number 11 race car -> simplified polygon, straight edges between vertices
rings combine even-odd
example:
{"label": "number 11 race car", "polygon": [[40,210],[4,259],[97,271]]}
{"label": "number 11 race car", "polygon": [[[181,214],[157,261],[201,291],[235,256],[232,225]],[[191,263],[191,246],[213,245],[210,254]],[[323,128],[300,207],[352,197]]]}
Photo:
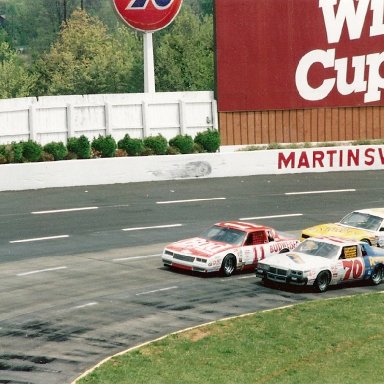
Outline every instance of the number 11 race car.
{"label": "number 11 race car", "polygon": [[197,237],[179,241],[166,246],[163,252],[162,257],[163,264],[168,267],[186,270],[206,273],[217,272],[221,272],[226,276],[230,276],[236,271],[251,269],[253,270],[259,261],[279,252],[292,250],[300,242],[296,239],[280,236],[273,228],[254,224],[236,221],[217,223],[206,230]]}
{"label": "number 11 race car", "polygon": [[380,284],[384,277],[384,250],[363,242],[333,238],[309,238],[300,243],[293,251],[273,256],[258,263],[256,270],[256,276],[261,278],[264,282],[268,281],[281,283],[286,285],[313,286],[317,292],[325,292],[330,285],[361,280],[367,280],[376,285]]}

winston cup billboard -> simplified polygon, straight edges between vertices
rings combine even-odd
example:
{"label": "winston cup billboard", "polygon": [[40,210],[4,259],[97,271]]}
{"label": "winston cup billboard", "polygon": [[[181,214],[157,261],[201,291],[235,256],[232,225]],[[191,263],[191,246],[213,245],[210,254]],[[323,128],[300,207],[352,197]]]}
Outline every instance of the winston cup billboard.
{"label": "winston cup billboard", "polygon": [[219,111],[230,111],[355,106],[383,105],[384,71],[384,0],[216,0],[215,7],[216,11],[217,83],[217,95]]}

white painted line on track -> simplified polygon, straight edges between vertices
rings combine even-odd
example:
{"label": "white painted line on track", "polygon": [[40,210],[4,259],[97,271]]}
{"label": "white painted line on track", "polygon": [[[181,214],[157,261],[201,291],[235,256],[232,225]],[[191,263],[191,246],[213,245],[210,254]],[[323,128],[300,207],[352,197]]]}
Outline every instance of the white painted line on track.
{"label": "white painted line on track", "polygon": [[194,199],[182,200],[164,201],[159,201],[155,204],[172,204],[183,203],[196,202],[207,201],[222,200],[226,200],[226,198],[224,197],[219,197],[217,198],[208,198]]}
{"label": "white painted line on track", "polygon": [[97,302],[91,302],[89,303],[88,303],[81,305],[70,308],[73,309],[80,309],[93,306],[95,305],[99,305],[98,304]]}
{"label": "white painted line on track", "polygon": [[122,258],[113,259],[113,261],[124,261],[137,260],[142,259],[153,258],[161,256],[163,254],[157,254],[153,255],[138,256]]}
{"label": "white painted line on track", "polygon": [[65,266],[60,266],[62,267],[49,268],[40,270],[36,270],[22,273],[15,275],[20,277],[34,274],[47,272],[60,270],[67,269],[67,267]]}
{"label": "white painted line on track", "polygon": [[46,214],[61,213],[72,212],[90,210],[96,210],[100,207],[96,207],[84,207],[78,208],[62,209],[52,210],[40,211],[36,211],[30,213],[36,215],[41,214]]}
{"label": "white painted line on track", "polygon": [[312,191],[294,192],[290,192],[284,194],[286,195],[297,195],[314,194],[318,194],[335,193],[352,192],[356,192],[356,189],[343,189],[339,190],[326,190]]}
{"label": "white painted line on track", "polygon": [[176,289],[178,288],[177,286],[173,286],[171,287],[163,288],[161,289],[155,290],[139,293],[136,294],[136,296],[138,296],[150,294],[160,292]]}
{"label": "white painted line on track", "polygon": [[243,221],[248,220],[255,220],[264,219],[277,218],[294,217],[301,216],[304,214],[300,213],[296,213],[298,214],[288,214],[280,215],[264,216],[254,217],[240,218],[239,220]]}
{"label": "white painted line on track", "polygon": [[44,237],[36,238],[24,239],[11,241],[8,243],[20,243],[31,242],[48,240],[52,240],[65,238],[69,238],[69,235],[60,235],[58,236]]}
{"label": "white painted line on track", "polygon": [[182,224],[172,224],[168,225],[153,226],[145,227],[135,227],[122,229],[122,231],[134,231],[141,230],[154,229],[158,229],[169,228],[180,227],[184,225]]}

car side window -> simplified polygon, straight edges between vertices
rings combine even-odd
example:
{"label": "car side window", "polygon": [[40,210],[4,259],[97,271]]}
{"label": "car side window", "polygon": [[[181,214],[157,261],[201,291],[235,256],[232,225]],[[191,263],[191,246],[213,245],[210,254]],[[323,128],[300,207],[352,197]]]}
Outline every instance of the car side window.
{"label": "car side window", "polygon": [[267,240],[266,235],[264,231],[257,231],[249,234],[246,242],[245,245],[254,245],[263,244],[267,242]]}
{"label": "car side window", "polygon": [[342,259],[347,259],[354,258],[358,257],[358,253],[357,246],[347,246],[343,247],[341,254],[339,258]]}

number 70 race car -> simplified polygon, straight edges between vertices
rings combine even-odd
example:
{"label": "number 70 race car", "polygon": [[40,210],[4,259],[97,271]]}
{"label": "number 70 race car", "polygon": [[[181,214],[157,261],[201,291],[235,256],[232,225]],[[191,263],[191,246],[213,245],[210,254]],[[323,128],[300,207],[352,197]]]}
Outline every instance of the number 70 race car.
{"label": "number 70 race car", "polygon": [[217,223],[206,230],[197,237],[179,241],[166,246],[163,252],[162,257],[163,264],[168,267],[176,268],[186,270],[206,273],[215,272],[221,272],[226,276],[230,276],[236,271],[248,269],[254,269],[258,261],[280,252],[281,250],[288,251],[296,247],[299,242],[297,239],[279,236],[273,228],[254,224],[236,221]]}
{"label": "number 70 race car", "polygon": [[384,277],[384,250],[370,245],[364,242],[331,238],[309,238],[300,243],[292,252],[284,253],[271,257],[258,263],[256,270],[256,276],[262,278],[263,282],[270,281],[289,285],[312,286],[319,292],[327,291],[328,286],[346,282],[351,282],[361,280],[367,280],[376,285],[381,283]]}

